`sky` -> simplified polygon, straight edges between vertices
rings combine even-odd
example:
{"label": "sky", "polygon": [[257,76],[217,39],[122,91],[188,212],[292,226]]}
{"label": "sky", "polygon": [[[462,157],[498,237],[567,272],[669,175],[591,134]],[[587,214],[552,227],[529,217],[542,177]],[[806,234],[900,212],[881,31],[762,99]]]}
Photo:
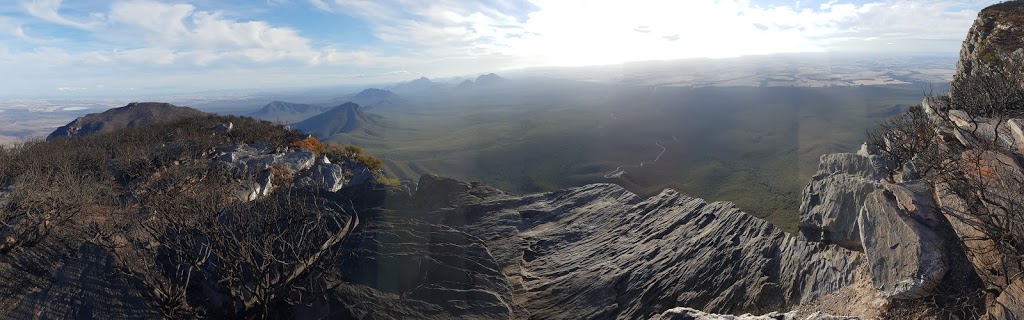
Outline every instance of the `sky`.
{"label": "sky", "polygon": [[39,97],[82,95],[130,95],[134,92],[288,88],[391,82],[427,77],[465,76],[526,67],[600,65],[636,61],[726,57],[793,52],[858,52],[868,54],[923,53],[955,55],[979,9],[998,1],[938,0],[824,1],[740,0],[207,0],[177,1],[137,0],[3,0],[0,11],[0,96]]}

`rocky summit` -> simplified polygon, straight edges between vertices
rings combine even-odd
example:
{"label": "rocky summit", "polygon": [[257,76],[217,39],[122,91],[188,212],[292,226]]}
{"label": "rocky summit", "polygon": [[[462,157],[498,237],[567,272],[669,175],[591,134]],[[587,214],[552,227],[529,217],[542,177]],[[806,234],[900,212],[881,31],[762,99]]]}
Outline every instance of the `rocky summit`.
{"label": "rocky summit", "polygon": [[206,113],[187,107],[181,107],[166,103],[146,102],[134,102],[123,107],[111,109],[101,113],[93,114],[78,118],[70,123],[57,129],[49,135],[48,139],[59,137],[88,135],[96,133],[111,132],[119,129],[136,127],[155,123],[172,122],[186,118],[202,116]]}

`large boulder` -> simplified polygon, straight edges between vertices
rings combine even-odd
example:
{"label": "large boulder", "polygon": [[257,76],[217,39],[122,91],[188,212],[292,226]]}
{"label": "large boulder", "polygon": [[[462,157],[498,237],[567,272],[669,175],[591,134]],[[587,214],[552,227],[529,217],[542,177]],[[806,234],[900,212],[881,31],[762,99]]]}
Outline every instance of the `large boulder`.
{"label": "large boulder", "polygon": [[301,188],[318,188],[333,192],[337,191],[347,184],[344,175],[344,170],[341,165],[331,163],[326,157],[321,157],[313,167],[303,173],[296,182],[296,185]]}
{"label": "large boulder", "polygon": [[931,189],[927,182],[919,181],[897,184],[885,183],[883,189],[873,191],[866,200],[858,218],[860,234],[874,285],[885,297],[893,299],[908,299],[919,298],[929,295],[944,276],[947,270],[947,260],[943,238],[934,231],[943,222],[932,199]]}
{"label": "large boulder", "polygon": [[857,218],[865,199],[873,192],[879,188],[879,180],[886,175],[883,162],[878,156],[843,153],[822,155],[818,173],[812,177],[802,195],[803,199],[800,208],[800,231],[807,239],[837,244],[851,250],[862,251],[862,243]]}

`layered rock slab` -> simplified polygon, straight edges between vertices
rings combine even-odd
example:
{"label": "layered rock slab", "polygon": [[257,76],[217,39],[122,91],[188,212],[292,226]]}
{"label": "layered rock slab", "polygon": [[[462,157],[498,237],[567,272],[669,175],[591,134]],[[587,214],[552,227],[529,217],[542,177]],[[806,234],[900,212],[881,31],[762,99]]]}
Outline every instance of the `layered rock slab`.
{"label": "layered rock slab", "polygon": [[439,221],[486,240],[490,252],[504,274],[515,287],[515,301],[523,305],[532,318],[646,318],[676,306],[687,306],[720,313],[764,313],[780,310],[847,285],[857,280],[854,270],[863,261],[861,254],[835,246],[812,242],[787,235],[770,223],[742,212],[729,202],[709,203],[668,190],[646,200],[614,184],[594,184],[555,192],[479,202],[430,213]]}

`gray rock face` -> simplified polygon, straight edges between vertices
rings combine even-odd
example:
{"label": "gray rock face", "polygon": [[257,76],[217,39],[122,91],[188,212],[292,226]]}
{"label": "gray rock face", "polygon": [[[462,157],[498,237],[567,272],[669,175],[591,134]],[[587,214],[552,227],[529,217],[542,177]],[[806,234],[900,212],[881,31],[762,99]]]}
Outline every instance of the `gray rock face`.
{"label": "gray rock face", "polygon": [[[793,320],[797,319],[795,312],[782,313],[774,312],[762,315],[754,315],[746,314],[738,316],[706,313],[692,308],[679,307],[671,309],[650,319],[655,320]],[[823,313],[817,312],[802,319],[807,320],[854,320],[860,318],[852,317],[835,316]]]}
{"label": "gray rock face", "polygon": [[476,183],[470,183],[434,176],[423,176],[414,203],[422,209],[361,215],[366,227],[347,243],[349,252],[341,269],[349,271],[348,281],[362,289],[361,294],[386,299],[387,295],[399,295],[418,310],[436,308],[437,314],[417,314],[409,309],[356,311],[397,317],[430,318],[444,314],[460,317],[562,319],[632,319],[653,317],[675,307],[686,306],[712,312],[766,314],[821,297],[862,279],[856,268],[865,262],[861,253],[784,234],[779,228],[723,202],[709,203],[668,190],[645,200],[614,184],[595,184],[548,193],[516,196]]}
{"label": "gray rock face", "polygon": [[[645,318],[677,306],[688,306],[714,312],[735,313],[762,313],[784,309],[805,299],[840,288],[856,280],[852,271],[863,261],[860,254],[839,247],[809,242],[787,235],[770,223],[741,212],[730,203],[709,203],[668,190],[654,197],[643,199],[616,185],[596,184],[549,193],[487,201],[474,201],[473,187],[445,180],[427,179],[431,184],[448,186],[450,199],[468,199],[471,204],[436,211],[442,217],[439,221],[487,241],[489,250],[505,276],[516,286],[516,298],[534,318]],[[421,183],[419,190],[432,190]]]}
{"label": "gray rock face", "polygon": [[301,177],[296,181],[296,185],[302,188],[320,188],[332,192],[338,191],[345,185],[344,170],[340,165],[335,164],[329,163],[319,163],[303,173]]}
{"label": "gray rock face", "polygon": [[794,313],[782,313],[774,312],[767,314],[758,316],[747,314],[737,316],[731,315],[711,314],[690,308],[678,307],[666,311],[661,314],[651,318],[651,320],[790,320],[795,319]]}
{"label": "gray rock face", "polygon": [[947,269],[947,261],[943,240],[934,231],[940,218],[935,205],[931,199],[930,188],[926,182],[919,181],[905,184],[885,184],[884,190],[874,190],[866,200],[858,219],[861,229],[861,236],[866,257],[871,271],[872,281],[875,286],[886,298],[897,299],[909,299],[927,296],[943,277]]}
{"label": "gray rock face", "polygon": [[218,157],[219,162],[233,172],[251,174],[258,173],[273,168],[281,169],[290,174],[295,174],[311,168],[314,163],[315,158],[314,153],[300,150],[283,153],[276,153],[264,146],[254,146],[242,145],[228,148]]}
{"label": "gray rock face", "polygon": [[357,185],[365,183],[376,178],[375,174],[364,165],[348,160],[343,163],[342,165],[347,172],[351,174],[349,178],[348,184],[353,185]]}
{"label": "gray rock face", "polygon": [[417,206],[428,210],[432,210],[449,207],[456,207],[476,203],[487,200],[498,199],[509,195],[499,190],[474,182],[464,182],[449,178],[441,177],[434,175],[424,175],[419,180],[415,199]]}
{"label": "gray rock face", "polygon": [[0,319],[149,319],[160,318],[160,313],[152,308],[130,281],[118,273],[114,257],[102,247],[87,242],[71,247],[64,243],[46,241],[41,245],[47,248],[29,257],[19,256],[7,256],[0,260]]}
{"label": "gray rock face", "polygon": [[962,90],[970,80],[971,76],[1009,67],[1020,67],[1015,65],[1020,59],[1020,52],[1016,52],[1021,46],[1020,39],[1024,38],[1024,25],[1021,18],[1021,5],[1012,1],[989,6],[981,11],[968,32],[961,49],[956,72],[951,83],[950,94],[953,97],[960,94],[970,93]]}
{"label": "gray rock face", "polygon": [[230,132],[233,128],[234,127],[232,122],[228,122],[226,123],[219,124],[211,128],[215,131],[226,133]]}
{"label": "gray rock face", "polygon": [[273,176],[269,171],[265,171],[257,177],[254,181],[243,181],[242,184],[237,187],[235,191],[234,197],[242,201],[252,201],[267,196],[273,191],[274,187],[272,182]]}
{"label": "gray rock face", "polygon": [[868,155],[851,154],[827,154],[822,156],[819,163],[819,171],[811,180],[803,191],[800,212],[801,221],[800,225],[802,234],[809,239],[834,243],[851,250],[862,251],[862,243],[857,218],[865,199],[879,187],[878,181],[885,176],[885,170],[881,159],[877,156]]}
{"label": "gray rock face", "polygon": [[[469,318],[492,319],[526,318],[525,310],[514,301],[512,284],[501,272],[500,267],[488,251],[487,243],[478,238],[456,229],[415,219],[376,216],[369,219],[347,241],[346,256],[339,266],[345,280],[351,285],[366,288],[367,300],[356,303],[352,311],[357,314],[388,315],[383,318]],[[366,301],[378,301],[390,295],[401,296],[400,305],[415,307],[419,310],[383,309],[368,305]]]}
{"label": "gray rock face", "polygon": [[987,313],[983,319],[1009,319],[1013,320],[1020,319],[1024,319],[1024,280],[1018,279],[1005,288],[996,299],[995,303],[988,307]]}
{"label": "gray rock face", "polygon": [[934,193],[927,182],[913,179],[918,177],[913,167],[905,167],[896,176],[896,184],[884,180],[887,174],[881,158],[864,150],[859,154],[831,154],[822,156],[819,171],[804,190],[801,208],[801,234],[811,240],[837,244],[846,248],[864,252],[875,288],[887,299],[910,299],[928,296],[943,278],[948,268],[948,260],[945,253],[948,239],[944,226],[948,224],[933,199]]}

